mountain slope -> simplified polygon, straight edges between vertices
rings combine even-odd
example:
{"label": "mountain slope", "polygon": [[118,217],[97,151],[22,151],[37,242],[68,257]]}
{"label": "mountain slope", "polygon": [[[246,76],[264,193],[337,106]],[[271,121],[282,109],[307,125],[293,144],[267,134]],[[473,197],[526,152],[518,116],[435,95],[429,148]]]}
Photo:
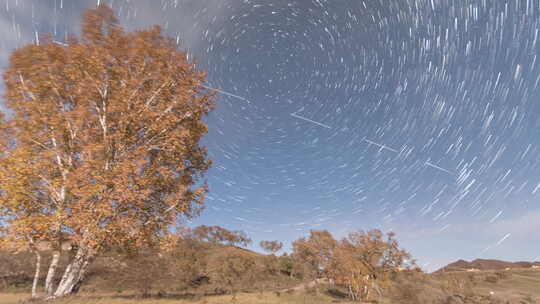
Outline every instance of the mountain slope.
{"label": "mountain slope", "polygon": [[483,270],[500,270],[508,268],[530,268],[533,266],[540,266],[540,262],[510,262],[492,259],[475,259],[474,261],[468,262],[464,260],[459,260],[444,267],[436,271],[435,273],[445,272],[452,271],[465,271],[470,269]]}

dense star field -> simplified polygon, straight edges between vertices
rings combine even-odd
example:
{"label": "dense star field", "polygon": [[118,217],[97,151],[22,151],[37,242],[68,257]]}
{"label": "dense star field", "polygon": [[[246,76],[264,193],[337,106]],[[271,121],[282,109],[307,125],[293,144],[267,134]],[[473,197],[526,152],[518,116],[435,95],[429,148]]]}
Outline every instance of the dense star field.
{"label": "dense star field", "polygon": [[[538,206],[540,191],[540,66],[537,60],[540,49],[540,1],[536,0],[372,0],[368,1],[280,0],[178,0],[168,1],[118,0],[108,2],[119,16],[122,24],[129,30],[158,24],[197,60],[201,69],[208,71],[208,88],[218,89],[218,106],[208,119],[210,132],[204,141],[215,164],[206,176],[210,189],[206,210],[193,224],[209,224],[244,230],[256,240],[277,239],[289,241],[314,229],[327,229],[339,237],[356,229],[380,228],[397,232],[397,237],[427,271],[459,258],[500,258],[508,260],[532,260],[540,256],[540,214]],[[99,1],[44,1],[0,0],[0,65],[5,68],[10,50],[27,43],[37,43],[37,33],[51,32],[60,44],[68,33],[78,33],[80,16],[84,8],[95,6]]]}

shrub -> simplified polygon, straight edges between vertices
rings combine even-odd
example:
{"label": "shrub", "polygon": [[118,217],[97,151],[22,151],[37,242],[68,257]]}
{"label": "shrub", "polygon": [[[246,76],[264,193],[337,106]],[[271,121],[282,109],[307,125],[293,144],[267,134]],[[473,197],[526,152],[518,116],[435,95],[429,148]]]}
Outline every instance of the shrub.
{"label": "shrub", "polygon": [[495,284],[498,282],[499,279],[500,278],[495,275],[490,275],[486,276],[484,280],[487,282]]}
{"label": "shrub", "polygon": [[457,275],[450,275],[443,279],[441,289],[445,295],[449,296],[453,296],[458,295],[462,297],[470,297],[474,295],[473,288],[473,283],[469,278],[465,278],[461,276]]}
{"label": "shrub", "polygon": [[422,303],[420,297],[422,289],[417,282],[410,282],[406,283],[404,282],[399,282],[396,287],[393,293],[393,298],[400,303],[407,304],[415,304]]}

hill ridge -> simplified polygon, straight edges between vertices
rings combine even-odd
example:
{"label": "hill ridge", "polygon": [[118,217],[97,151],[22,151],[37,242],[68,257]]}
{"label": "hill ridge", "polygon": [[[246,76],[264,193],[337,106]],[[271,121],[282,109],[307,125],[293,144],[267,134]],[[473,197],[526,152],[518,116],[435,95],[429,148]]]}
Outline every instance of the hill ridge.
{"label": "hill ridge", "polygon": [[437,273],[451,271],[492,270],[500,270],[510,268],[530,268],[534,266],[540,267],[540,261],[535,261],[531,262],[525,261],[510,262],[501,260],[493,259],[484,259],[478,258],[469,262],[463,259],[460,259],[441,268],[434,273]]}

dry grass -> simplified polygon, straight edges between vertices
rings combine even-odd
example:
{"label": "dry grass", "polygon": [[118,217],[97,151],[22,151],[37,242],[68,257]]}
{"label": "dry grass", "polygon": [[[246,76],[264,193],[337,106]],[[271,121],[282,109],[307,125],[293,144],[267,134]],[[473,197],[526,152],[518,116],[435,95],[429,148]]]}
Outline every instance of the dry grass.
{"label": "dry grass", "polygon": [[534,269],[527,269],[524,268],[520,269],[501,270],[493,271],[463,272],[455,272],[443,274],[439,279],[443,278],[450,275],[457,276],[461,276],[463,280],[472,275],[474,278],[473,290],[475,294],[486,296],[493,292],[493,296],[506,302],[513,303],[540,303],[540,289],[537,287],[540,286],[540,270]]}
{"label": "dry grass", "polygon": [[[208,296],[199,298],[183,299],[179,297],[164,298],[158,299],[156,298],[142,299],[130,296],[98,295],[83,295],[71,298],[62,299],[54,302],[56,304],[174,304],[225,304],[229,303],[242,304],[276,304],[280,303],[303,304],[321,304],[332,303],[335,299],[327,295],[323,294],[316,295],[303,293],[285,294],[277,295],[274,293],[241,293],[236,296],[234,301],[231,295],[213,296]],[[28,294],[8,294],[0,293],[0,303],[5,304],[20,304],[20,301],[30,298]],[[344,301],[339,303],[348,303]]]}
{"label": "dry grass", "polygon": [[[440,287],[448,285],[448,282],[468,282],[472,289],[475,299],[484,299],[474,303],[516,303],[525,304],[540,303],[540,270],[528,269],[515,269],[506,271],[452,272],[436,275],[419,275],[398,281],[398,290],[393,290],[393,294],[383,300],[381,304],[412,303],[417,304],[430,303],[451,303],[440,300],[452,294],[467,294],[466,290],[451,288],[446,292]],[[337,296],[333,297],[326,292],[316,293],[312,290],[291,293],[283,292],[279,294],[271,292],[238,293],[234,302],[231,295],[207,296],[165,296],[161,298],[151,298],[143,299],[132,296],[136,293],[121,294],[113,293],[83,293],[79,296],[56,301],[55,304],[190,304],[225,304],[229,303],[244,304],[275,304],[280,303],[303,304],[348,303],[345,298]],[[18,304],[29,297],[28,293],[0,293],[0,304]],[[494,292],[493,297],[489,297],[490,292]],[[495,277],[498,280],[486,279]],[[497,302],[488,299],[499,299]],[[326,290],[321,285],[321,290]]]}
{"label": "dry grass", "polygon": [[506,273],[508,277],[499,279],[496,283],[491,283],[484,280],[479,282],[477,287],[475,288],[477,292],[488,294],[492,290],[497,296],[508,300],[512,303],[520,303],[520,301],[524,301],[524,298],[529,298],[535,301],[540,301],[540,289],[537,287],[540,286],[540,271],[532,269],[513,269],[515,270],[503,271],[497,271],[500,273]]}
{"label": "dry grass", "polygon": [[18,304],[19,302],[20,301],[28,298],[29,296],[28,294],[20,293],[0,293],[0,303],[5,304]]}

